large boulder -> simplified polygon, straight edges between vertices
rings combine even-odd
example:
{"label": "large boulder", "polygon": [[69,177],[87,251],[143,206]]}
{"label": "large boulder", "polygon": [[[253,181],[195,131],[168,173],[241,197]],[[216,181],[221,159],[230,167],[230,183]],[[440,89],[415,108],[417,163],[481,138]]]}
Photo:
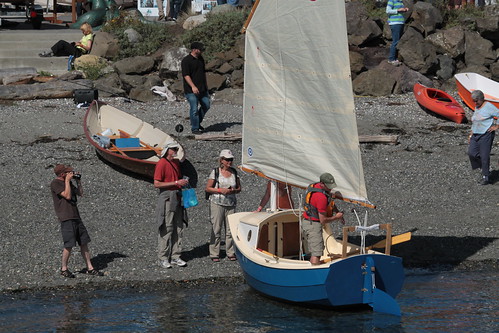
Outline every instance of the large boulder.
{"label": "large boulder", "polygon": [[404,64],[405,64],[412,69],[426,75],[431,75],[436,71],[438,63],[437,60],[436,48],[429,42],[424,40],[423,36],[419,32],[412,28],[408,28],[406,32],[402,37],[398,45],[399,54],[403,60]]}
{"label": "large boulder", "polygon": [[173,47],[168,49],[163,53],[162,57],[162,61],[159,67],[160,76],[164,78],[176,78],[177,73],[181,71],[181,62],[184,57],[190,53],[186,48],[182,47],[181,48]]}
{"label": "large boulder", "polygon": [[438,28],[442,25],[443,19],[441,14],[439,10],[432,5],[432,3],[419,1],[414,4],[413,11],[411,17],[412,21],[410,24],[411,27],[418,30],[425,36],[427,36],[432,33]]}
{"label": "large boulder", "polygon": [[119,45],[118,41],[112,34],[105,32],[100,31],[95,33],[95,36],[93,41],[91,50],[90,55],[94,55],[99,57],[103,57],[107,59],[111,59],[117,56],[119,52]]}
{"label": "large boulder", "polygon": [[358,75],[353,81],[353,89],[355,94],[360,95],[383,96],[392,94],[394,90],[397,83],[395,79],[387,75],[386,71],[380,68],[374,68],[374,69],[364,72]]}
{"label": "large boulder", "polygon": [[483,65],[487,66],[493,63],[496,59],[496,54],[493,50],[493,44],[492,42],[481,37],[478,33],[474,32],[465,32],[465,62],[467,67],[477,65]]}
{"label": "large boulder", "polygon": [[348,40],[349,44],[357,46],[372,43],[373,41],[381,39],[382,35],[382,31],[379,25],[374,20],[370,18],[365,7],[361,1],[352,1],[345,4],[346,8]]}
{"label": "large boulder", "polygon": [[191,30],[198,26],[206,21],[206,17],[203,13],[202,15],[191,16],[186,19],[182,26],[184,30]]}
{"label": "large boulder", "polygon": [[463,28],[457,26],[446,30],[440,30],[435,33],[428,36],[425,40],[429,42],[436,47],[437,52],[441,54],[447,54],[453,58],[457,58],[463,54],[465,50],[465,34]]}
{"label": "large boulder", "polygon": [[153,57],[143,56],[138,56],[134,57],[128,58],[115,62],[114,67],[118,73],[123,74],[142,74],[149,73],[154,67],[155,63]]}
{"label": "large boulder", "polygon": [[126,91],[122,88],[121,81],[117,73],[112,73],[94,81],[95,88],[99,90],[99,95],[102,97],[126,96]]}

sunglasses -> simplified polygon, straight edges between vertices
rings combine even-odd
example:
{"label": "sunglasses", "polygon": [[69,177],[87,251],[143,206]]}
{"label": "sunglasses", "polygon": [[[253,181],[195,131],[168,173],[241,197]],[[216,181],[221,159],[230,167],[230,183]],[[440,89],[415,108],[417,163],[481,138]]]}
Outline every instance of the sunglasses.
{"label": "sunglasses", "polygon": [[223,158],[223,160],[230,162],[234,161],[233,160],[233,158]]}

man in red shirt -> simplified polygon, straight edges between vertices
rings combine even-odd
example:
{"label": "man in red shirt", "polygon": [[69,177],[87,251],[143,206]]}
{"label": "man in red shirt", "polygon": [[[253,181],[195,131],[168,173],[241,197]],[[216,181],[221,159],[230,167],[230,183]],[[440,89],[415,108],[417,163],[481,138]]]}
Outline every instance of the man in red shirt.
{"label": "man in red shirt", "polygon": [[323,173],[320,177],[320,181],[310,185],[307,191],[307,196],[310,194],[304,208],[302,227],[302,236],[307,248],[311,255],[310,260],[311,264],[316,265],[321,264],[320,257],[322,256],[324,249],[324,244],[322,234],[322,226],[335,220],[340,220],[344,225],[343,217],[343,213],[339,212],[333,213],[333,216],[327,216],[327,209],[332,199],[330,193],[332,189],[336,186],[334,177],[329,173]]}
{"label": "man in red shirt", "polygon": [[171,268],[174,263],[181,267],[186,266],[186,262],[180,258],[183,226],[183,218],[181,202],[181,187],[188,185],[188,180],[182,178],[179,160],[175,158],[180,146],[175,142],[171,142],[166,145],[161,154],[161,158],[155,167],[154,180],[154,187],[159,189],[159,195],[157,203],[156,216],[158,227],[158,256],[161,266],[165,268]]}

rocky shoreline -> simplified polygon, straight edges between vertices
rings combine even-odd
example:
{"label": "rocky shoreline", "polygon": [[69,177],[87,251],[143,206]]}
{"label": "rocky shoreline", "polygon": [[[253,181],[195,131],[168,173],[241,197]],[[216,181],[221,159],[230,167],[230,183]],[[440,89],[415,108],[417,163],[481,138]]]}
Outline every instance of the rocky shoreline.
{"label": "rocky shoreline", "polygon": [[[150,182],[118,170],[100,160],[85,138],[82,126],[85,110],[77,108],[71,99],[0,101],[0,155],[2,159],[0,210],[2,242],[3,272],[0,276],[0,291],[36,290],[50,288],[74,288],[81,285],[98,288],[153,286],[178,282],[243,281],[239,264],[223,258],[217,265],[208,259],[208,245],[210,229],[207,204],[204,200],[204,184],[220,150],[229,147],[239,156],[241,142],[195,140],[187,131],[177,136],[199,174],[198,196],[200,205],[189,210],[190,223],[184,234],[183,257],[189,264],[184,268],[162,269],[157,264],[154,213],[157,193]],[[493,185],[477,186],[479,175],[470,169],[466,153],[469,124],[457,124],[437,118],[422,111],[411,94],[376,98],[360,97],[355,98],[359,135],[393,134],[400,136],[398,145],[361,144],[366,182],[370,200],[379,208],[369,211],[369,224],[393,222],[394,234],[413,231],[412,241],[392,247],[392,254],[402,257],[406,268],[442,266],[451,269],[497,269],[499,253],[497,225],[499,173],[497,141],[492,152]],[[79,273],[75,279],[65,279],[58,275],[62,245],[49,191],[49,185],[54,176],[52,170],[55,163],[69,163],[83,174],[84,197],[79,201],[80,212],[92,238],[90,246],[94,265],[106,274],[102,277],[90,277]],[[103,98],[105,102],[126,111],[172,134],[176,124],[181,123],[188,129],[187,103],[165,101],[141,103],[119,98]],[[204,121],[205,128],[211,132],[241,133],[242,106],[215,102]],[[238,197],[238,211],[255,210],[263,193],[265,181],[241,172],[243,191]],[[70,262],[71,269],[76,271],[85,267],[76,247]],[[347,223],[354,224],[356,220],[348,204],[340,203],[340,208],[346,212]],[[382,239],[378,235],[367,242]],[[358,209],[362,217],[365,210]]]}

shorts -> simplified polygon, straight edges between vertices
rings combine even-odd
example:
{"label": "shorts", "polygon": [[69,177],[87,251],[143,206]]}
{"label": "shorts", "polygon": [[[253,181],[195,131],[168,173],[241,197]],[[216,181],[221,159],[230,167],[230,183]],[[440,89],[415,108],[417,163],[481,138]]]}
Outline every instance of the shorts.
{"label": "shorts", "polygon": [[320,222],[311,221],[307,220],[302,220],[302,234],[305,244],[307,245],[308,251],[313,256],[322,257],[324,250],[324,243],[322,233],[323,228]]}
{"label": "shorts", "polygon": [[79,246],[84,245],[90,242],[91,240],[85,227],[81,220],[74,219],[72,220],[68,220],[61,222],[61,232],[65,248],[73,248],[77,242]]}

